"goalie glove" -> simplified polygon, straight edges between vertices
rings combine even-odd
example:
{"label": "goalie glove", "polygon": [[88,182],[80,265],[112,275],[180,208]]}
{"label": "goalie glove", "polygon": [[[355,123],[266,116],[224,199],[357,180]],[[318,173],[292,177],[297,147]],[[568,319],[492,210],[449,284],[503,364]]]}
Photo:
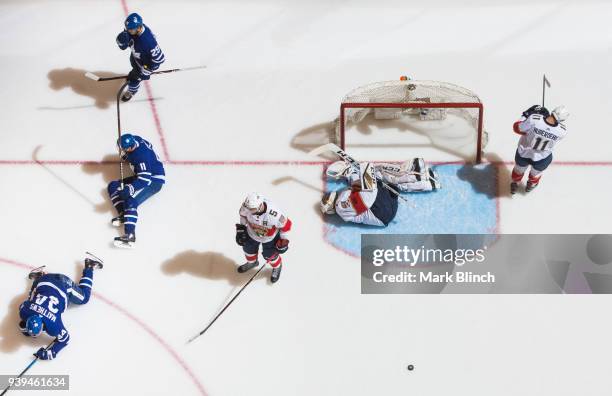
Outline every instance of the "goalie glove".
{"label": "goalie glove", "polygon": [[539,114],[547,118],[550,114],[548,110],[544,107],[539,105],[533,105],[528,109],[523,112],[522,115],[524,118],[528,118],[530,116],[534,114]]}
{"label": "goalie glove", "polygon": [[247,240],[247,230],[245,225],[241,224],[236,224],[236,243],[240,246],[244,246]]}
{"label": "goalie glove", "polygon": [[288,250],[289,240],[280,238],[282,239],[278,239],[275,244],[276,250],[281,254],[285,253]]}

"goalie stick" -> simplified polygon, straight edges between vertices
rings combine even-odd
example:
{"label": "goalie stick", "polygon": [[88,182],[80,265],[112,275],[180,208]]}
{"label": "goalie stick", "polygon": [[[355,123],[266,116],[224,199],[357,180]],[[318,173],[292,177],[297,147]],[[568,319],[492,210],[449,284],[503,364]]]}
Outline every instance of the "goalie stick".
{"label": "goalie stick", "polygon": [[[312,150],[307,154],[314,156],[330,151],[333,152],[354,169],[354,170],[359,171],[360,167],[358,162],[352,157],[338,146],[333,143],[327,143]],[[396,195],[401,200],[409,205],[413,208],[415,208],[414,204],[399,194],[401,193],[389,185],[381,179],[379,180],[383,187]]]}
{"label": "goalie stick", "polygon": [[[91,72],[85,72],[85,76],[95,81],[109,81],[121,79],[127,79],[128,75],[115,76],[111,77],[101,77]],[[178,68],[152,72],[151,74],[162,74],[176,72],[193,70],[206,68],[205,64],[198,66],[183,68]]]}

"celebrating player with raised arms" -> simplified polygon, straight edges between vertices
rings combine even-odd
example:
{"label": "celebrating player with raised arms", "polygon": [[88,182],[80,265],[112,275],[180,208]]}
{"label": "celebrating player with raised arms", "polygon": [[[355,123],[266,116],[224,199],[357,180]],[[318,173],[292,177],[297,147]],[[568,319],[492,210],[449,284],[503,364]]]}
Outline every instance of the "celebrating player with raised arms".
{"label": "celebrating player with raised arms", "polygon": [[344,221],[377,226],[386,226],[395,218],[398,207],[398,195],[381,184],[386,183],[391,189],[403,192],[413,192],[430,191],[440,188],[437,175],[434,170],[426,166],[423,158],[415,158],[398,166],[391,164],[383,164],[375,165],[365,162],[355,167],[343,161],[338,161],[329,166],[326,172],[329,177],[335,179],[346,179],[349,187],[340,191],[333,191],[324,195],[320,204],[321,211],[325,214],[338,214]]}
{"label": "celebrating player with raised arms", "polygon": [[134,175],[121,180],[113,181],[108,185],[108,193],[112,203],[119,215],[111,220],[112,225],[117,227],[124,225],[125,234],[120,237],[116,237],[114,241],[115,247],[130,248],[134,247],[136,239],[135,234],[138,217],[137,208],[148,199],[160,191],[165,182],[165,172],[163,164],[154,151],[151,143],[138,136],[126,133],[121,136],[117,143],[124,154],[122,158],[128,161]]}
{"label": "celebrating player with raised arms", "polygon": [[236,224],[236,241],[238,245],[242,246],[247,262],[238,267],[237,271],[243,273],[259,265],[258,259],[259,245],[263,246],[262,257],[272,266],[271,282],[275,283],[279,279],[282,267],[282,260],[280,255],[287,251],[289,242],[287,237],[293,223],[283,212],[267,199],[257,193],[249,193],[239,210],[240,224]]}
{"label": "celebrating player with raised arms", "polygon": [[525,191],[530,192],[538,186],[542,173],[551,163],[553,159],[552,152],[557,143],[566,136],[566,126],[562,123],[570,116],[564,106],[557,107],[550,113],[545,107],[534,105],[524,112],[521,120],[516,122],[513,127],[515,133],[521,135],[515,155],[515,165],[512,172],[511,193],[516,193],[527,169],[531,166]]}
{"label": "celebrating player with raised arms", "polygon": [[120,49],[124,50],[130,47],[131,49],[130,61],[132,68],[128,76],[128,89],[124,93],[121,98],[124,102],[129,101],[138,90],[142,80],[148,80],[152,72],[156,71],[165,60],[164,55],[156,40],[155,36],[147,25],[144,24],[141,16],[136,13],[132,13],[126,19],[124,23],[125,29],[117,36],[116,41]]}
{"label": "celebrating player with raised arms", "polygon": [[89,301],[92,289],[94,268],[102,269],[102,263],[94,259],[86,258],[82,276],[78,284],[74,283],[67,275],[59,274],[45,273],[41,268],[30,273],[30,278],[34,279],[28,299],[21,304],[19,310],[20,321],[19,328],[25,336],[37,337],[45,332],[50,336],[55,338],[55,342],[49,349],[41,348],[34,354],[41,360],[52,360],[68,344],[70,337],[62,321],[62,315],[70,303],[74,304],[83,305]]}

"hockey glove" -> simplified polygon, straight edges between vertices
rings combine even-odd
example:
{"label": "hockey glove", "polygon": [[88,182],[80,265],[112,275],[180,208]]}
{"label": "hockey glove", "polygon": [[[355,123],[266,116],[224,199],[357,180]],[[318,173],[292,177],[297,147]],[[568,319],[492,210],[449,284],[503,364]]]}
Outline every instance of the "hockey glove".
{"label": "hockey glove", "polygon": [[129,45],[130,39],[128,32],[124,30],[120,33],[119,34],[116,39],[116,42],[120,49],[123,50],[127,49]]}
{"label": "hockey glove", "polygon": [[236,224],[236,243],[240,246],[244,246],[247,240],[247,233],[246,226],[241,224]]}
{"label": "hockey glove", "polygon": [[132,69],[128,74],[128,75],[127,79],[133,81],[140,81],[142,78],[140,71],[136,69]]}
{"label": "hockey glove", "polygon": [[285,239],[279,239],[278,241],[277,239],[275,246],[277,251],[281,254],[285,253],[288,250],[289,240]]}
{"label": "hockey glove", "polygon": [[56,357],[52,349],[46,350],[46,349],[42,347],[33,355],[42,360],[52,360]]}
{"label": "hockey glove", "polygon": [[526,118],[534,114],[539,114],[545,117],[549,117],[549,112],[545,107],[538,105],[534,105],[522,113],[522,116]]}
{"label": "hockey glove", "polygon": [[122,188],[120,191],[120,197],[125,200],[126,200],[134,195],[134,187],[130,184],[124,184],[123,190]]}

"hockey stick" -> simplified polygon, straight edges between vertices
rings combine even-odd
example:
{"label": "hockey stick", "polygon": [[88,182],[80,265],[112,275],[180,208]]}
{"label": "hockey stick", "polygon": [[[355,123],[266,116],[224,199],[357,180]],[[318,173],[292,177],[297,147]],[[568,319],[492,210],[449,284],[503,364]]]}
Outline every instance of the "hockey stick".
{"label": "hockey stick", "polygon": [[[32,361],[15,379],[18,379],[22,377],[39,359],[37,355]],[[9,384],[3,391],[0,395],[1,396],[5,395],[12,386],[12,384]],[[44,349],[47,350],[52,346],[55,341],[55,339]]]}
{"label": "hockey stick", "polygon": [[[359,171],[360,167],[358,162],[347,153],[339,147],[333,143],[328,143],[310,151],[308,154],[315,156],[323,153],[328,151],[332,151],[337,155],[344,161],[356,170]],[[383,180],[379,179],[382,186],[391,192],[395,194],[398,198],[409,205],[413,208],[415,208],[415,205],[407,199],[402,196],[397,190],[393,188],[389,185]]]}
{"label": "hockey stick", "polygon": [[550,88],[551,86],[551,85],[545,74],[543,76],[543,83],[542,102],[542,107],[545,107],[545,95],[546,87]]}
{"label": "hockey stick", "polygon": [[120,104],[120,98],[123,91],[128,84],[127,80],[120,88],[118,91],[116,100],[118,133],[118,137],[117,144],[119,154],[120,180],[120,185],[122,190],[124,187],[124,175],[123,164],[122,151],[120,146],[121,132]]}
{"label": "hockey stick", "polygon": [[215,322],[223,313],[233,302],[241,293],[254,279],[266,265],[269,262],[265,262],[256,272],[245,284],[229,302],[225,306],[202,331],[187,341],[188,344],[195,340],[197,338],[205,333]]}
{"label": "hockey stick", "polygon": [[[95,81],[109,81],[121,79],[127,79],[128,75],[124,75],[111,77],[100,77],[95,74],[91,72],[85,72],[85,76]],[[168,73],[193,70],[206,68],[205,64],[200,66],[198,66],[183,68],[178,68],[159,71],[152,72],[151,75],[158,74],[164,74]]]}

